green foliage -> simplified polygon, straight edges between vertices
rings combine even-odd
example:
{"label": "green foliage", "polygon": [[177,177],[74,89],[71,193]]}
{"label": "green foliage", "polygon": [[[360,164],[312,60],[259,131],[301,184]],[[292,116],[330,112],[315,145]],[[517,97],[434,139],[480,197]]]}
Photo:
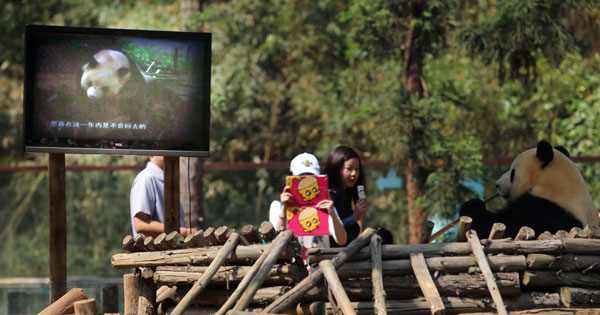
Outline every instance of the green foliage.
{"label": "green foliage", "polygon": [[488,64],[498,64],[498,76],[502,81],[508,77],[519,80],[524,84],[528,84],[537,77],[536,64],[536,53],[541,52],[556,65],[570,52],[578,53],[581,47],[576,40],[572,30],[567,29],[561,14],[571,9],[577,9],[578,14],[587,15],[594,1],[585,1],[581,2],[556,0],[508,0],[498,2],[497,6],[493,7],[483,14],[477,16],[477,23],[470,25],[464,29],[461,35],[461,40],[466,43],[467,48],[471,54],[479,56]]}

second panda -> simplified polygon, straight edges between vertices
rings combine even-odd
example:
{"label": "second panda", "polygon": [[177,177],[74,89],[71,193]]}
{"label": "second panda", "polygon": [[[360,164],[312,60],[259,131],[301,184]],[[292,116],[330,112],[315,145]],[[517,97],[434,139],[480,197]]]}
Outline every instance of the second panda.
{"label": "second panda", "polygon": [[560,230],[568,231],[574,227],[582,227],[587,224],[598,226],[599,220],[598,211],[588,192],[583,177],[575,165],[570,159],[568,151],[562,147],[553,148],[547,141],[540,141],[536,147],[523,152],[516,157],[510,168],[496,183],[497,192],[507,201],[506,207],[494,212],[488,211],[484,203],[479,199],[472,199],[463,204],[460,210],[460,216],[469,216],[473,219],[472,227],[481,238],[487,238],[494,223],[499,222],[505,224],[506,228],[504,236],[509,237],[515,237],[522,226],[527,226],[533,229],[538,235],[546,230],[553,234]]}

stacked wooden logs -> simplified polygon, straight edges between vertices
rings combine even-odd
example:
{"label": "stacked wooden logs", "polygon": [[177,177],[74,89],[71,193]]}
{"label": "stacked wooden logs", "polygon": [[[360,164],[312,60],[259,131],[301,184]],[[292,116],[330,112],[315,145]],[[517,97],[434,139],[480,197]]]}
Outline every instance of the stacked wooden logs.
{"label": "stacked wooden logs", "polygon": [[[474,231],[469,230],[472,220],[466,216],[460,220],[458,242],[444,243],[429,243],[432,229],[425,225],[422,244],[402,245],[382,245],[379,250],[373,246],[364,247],[338,268],[336,273],[340,280],[342,290],[350,301],[352,311],[342,309],[344,303],[328,294],[335,289],[330,283],[328,288],[324,283],[313,286],[300,300],[311,306],[306,308],[319,311],[303,313],[335,313],[336,309],[345,314],[354,313],[372,314],[390,312],[423,313],[459,313],[496,311],[500,313],[516,310],[574,307],[600,308],[600,233],[597,227],[575,228],[568,232],[560,231],[552,235],[546,232],[534,239],[535,231],[524,226],[515,239],[503,239],[504,224],[496,224],[487,239],[480,240]],[[319,264],[340,254],[344,248],[309,249],[309,264]],[[385,299],[385,303],[377,305],[376,292]],[[379,273],[382,280],[376,281]],[[479,250],[482,256],[475,255]]]}
{"label": "stacked wooden logs", "polygon": [[[128,235],[123,240],[123,248],[131,253],[114,254],[111,261],[114,268],[136,268],[135,274],[124,276],[125,296],[125,314],[138,313],[144,308],[148,309],[142,314],[164,311],[185,301],[187,307],[193,305],[211,313],[217,312],[230,298],[236,289],[245,279],[245,285],[251,285],[251,280],[261,277],[260,283],[252,296],[248,299],[244,309],[259,308],[274,300],[295,284],[307,276],[307,270],[302,262],[300,245],[290,231],[286,240],[276,244],[277,240],[282,237],[269,222],[263,222],[258,228],[252,225],[245,225],[239,233],[224,226],[216,228],[210,227],[183,238],[178,232],[162,234],[154,238],[139,234],[135,237]],[[201,294],[194,293],[193,299],[188,296],[195,286],[201,286]],[[224,252],[227,242],[236,242],[229,245],[228,253]],[[272,252],[276,254],[269,261],[267,256]],[[212,272],[208,280],[201,279]],[[215,261],[223,261],[215,267]],[[150,289],[144,290],[144,285]],[[238,300],[232,300],[233,305]]]}

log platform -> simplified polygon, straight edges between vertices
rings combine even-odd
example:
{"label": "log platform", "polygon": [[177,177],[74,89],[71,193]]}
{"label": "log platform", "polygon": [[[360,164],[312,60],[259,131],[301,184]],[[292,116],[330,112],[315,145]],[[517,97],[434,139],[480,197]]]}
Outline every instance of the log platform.
{"label": "log platform", "polygon": [[[138,281],[125,281],[124,293],[128,296],[130,313],[141,314],[181,313],[192,314],[245,314],[255,312],[270,314],[414,314],[497,313],[524,314],[600,314],[600,230],[592,225],[553,234],[524,227],[515,239],[502,238],[505,227],[499,222],[487,238],[480,239],[470,233],[471,218],[463,216],[457,242],[430,243],[432,224],[425,225],[420,244],[382,245],[373,229],[366,228],[357,239],[345,247],[312,249],[307,250],[309,268],[302,262],[302,251],[295,237],[276,232],[270,223],[264,222],[258,226],[246,225],[237,231],[227,226],[209,227],[185,238],[175,233],[150,238],[143,235],[124,237],[122,245],[125,252],[113,255],[111,262],[115,268],[135,270],[126,278]],[[232,234],[239,238],[231,249],[223,250]],[[200,284],[202,293],[193,292]]]}

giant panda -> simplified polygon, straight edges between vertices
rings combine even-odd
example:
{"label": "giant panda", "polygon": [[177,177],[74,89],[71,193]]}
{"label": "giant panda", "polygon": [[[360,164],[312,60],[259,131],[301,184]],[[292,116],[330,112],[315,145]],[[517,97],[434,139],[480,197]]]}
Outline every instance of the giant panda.
{"label": "giant panda", "polygon": [[100,99],[104,97],[117,96],[129,81],[136,79],[136,74],[141,73],[136,68],[132,69],[133,64],[131,63],[126,55],[119,51],[108,49],[97,52],[82,68],[81,85],[86,91],[89,98],[96,99]]}
{"label": "giant panda", "polygon": [[[141,139],[157,140],[176,131],[179,122],[174,119],[178,111],[182,111],[183,100],[170,89],[163,86],[157,81],[147,75],[123,52],[113,49],[102,49],[91,55],[81,69],[80,85],[83,93],[79,103],[86,106],[85,112],[93,119],[101,119],[110,123],[131,123],[143,124],[149,129],[144,132],[139,132],[134,136]],[[118,130],[112,130],[117,136],[121,135],[134,134],[134,130]]]}
{"label": "giant panda", "polygon": [[488,211],[483,201],[479,199],[472,199],[463,204],[460,210],[460,216],[468,216],[473,219],[472,227],[480,237],[488,237],[493,223],[498,222],[504,223],[506,227],[504,237],[515,237],[522,225],[532,228],[538,234],[547,231],[553,234],[559,230],[569,231],[572,227],[582,227],[587,224],[598,226],[599,220],[598,211],[587,190],[583,177],[571,160],[568,151],[562,147],[553,147],[546,141],[540,141],[537,147],[524,151],[515,158],[511,165],[510,169],[497,180],[496,185],[497,191],[507,202],[503,209],[493,212]]}

